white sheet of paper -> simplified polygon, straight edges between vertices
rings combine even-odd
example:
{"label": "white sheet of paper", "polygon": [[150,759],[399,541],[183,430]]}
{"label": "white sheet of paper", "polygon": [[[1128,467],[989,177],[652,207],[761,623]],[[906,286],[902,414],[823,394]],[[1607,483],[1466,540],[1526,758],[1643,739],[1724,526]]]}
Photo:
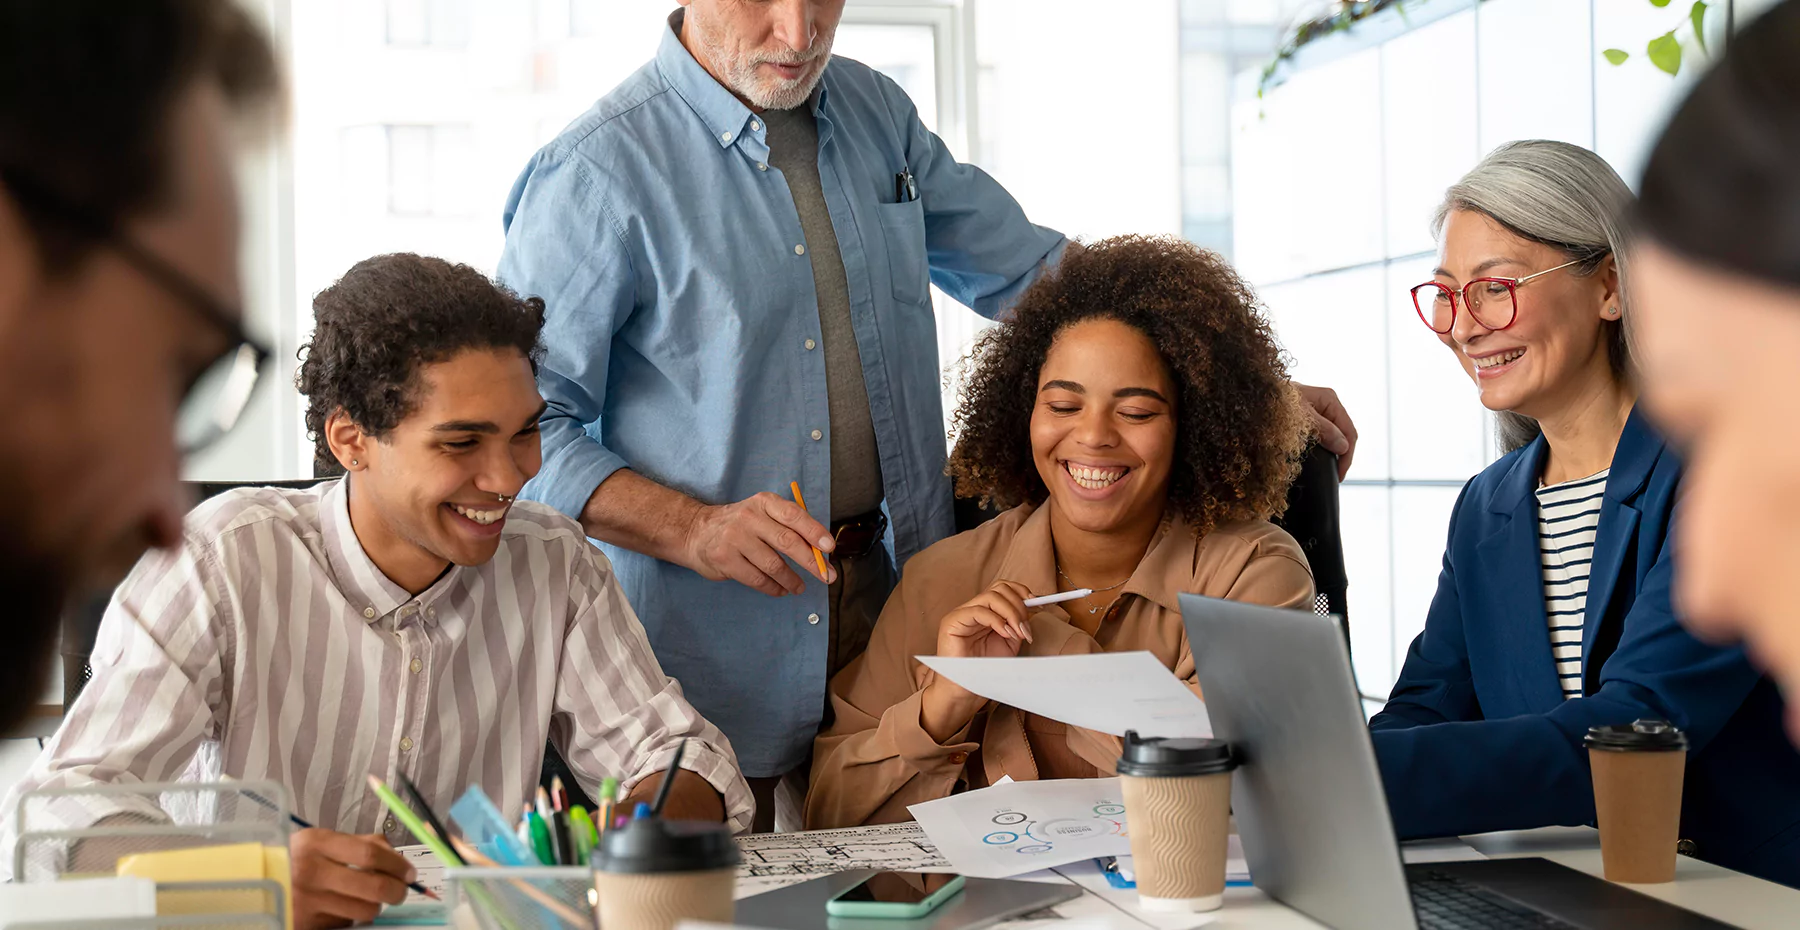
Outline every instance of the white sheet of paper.
{"label": "white sheet of paper", "polygon": [[1045,780],[998,785],[909,806],[910,812],[956,871],[973,877],[1005,878],[1086,859],[1130,853],[1123,804],[1118,778]]}
{"label": "white sheet of paper", "polygon": [[[397,847],[395,851],[401,854],[418,871],[418,883],[442,897],[446,895],[447,882],[444,865],[428,847],[421,844]],[[410,906],[427,906],[439,904],[415,891],[410,890],[404,904]]]}
{"label": "white sheet of paper", "polygon": [[1064,723],[1120,736],[1131,729],[1146,737],[1210,737],[1212,732],[1204,703],[1150,652],[1136,651],[1085,655],[1002,658],[917,657],[923,664],[968,690],[994,701]]}

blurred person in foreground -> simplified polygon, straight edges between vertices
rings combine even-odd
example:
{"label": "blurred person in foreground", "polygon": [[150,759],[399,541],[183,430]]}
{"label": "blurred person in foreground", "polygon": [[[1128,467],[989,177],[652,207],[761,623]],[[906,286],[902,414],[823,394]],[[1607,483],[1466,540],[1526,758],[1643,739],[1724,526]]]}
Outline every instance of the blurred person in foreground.
{"label": "blurred person in foreground", "polygon": [[12,500],[0,518],[0,587],[9,597],[0,631],[0,728],[9,728],[41,693],[63,605],[77,589],[114,581],[145,548],[177,544],[184,502],[177,482],[181,459],[234,423],[265,355],[241,330],[237,203],[230,167],[232,122],[268,114],[277,95],[277,71],[270,44],[242,10],[228,0],[0,1],[0,412],[0,478]]}
{"label": "blurred person in foreground", "polygon": [[[1638,211],[1641,240],[1635,260],[1643,284],[1640,313],[1647,402],[1676,442],[1688,447],[1687,501],[1676,539],[1681,559],[1675,595],[1685,621],[1703,634],[1747,639],[1754,659],[1770,670],[1787,692],[1787,733],[1800,744],[1800,603],[1794,584],[1800,569],[1800,437],[1793,428],[1793,403],[1800,390],[1800,2],[1787,0],[1734,36],[1722,61],[1700,81],[1669,123],[1647,164]],[[1787,834],[1800,836],[1799,822]]]}

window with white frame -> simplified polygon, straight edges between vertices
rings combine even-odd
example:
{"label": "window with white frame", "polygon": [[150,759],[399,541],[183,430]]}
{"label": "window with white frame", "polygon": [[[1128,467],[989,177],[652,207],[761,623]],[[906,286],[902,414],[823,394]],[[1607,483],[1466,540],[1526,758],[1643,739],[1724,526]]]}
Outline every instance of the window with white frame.
{"label": "window with white frame", "polygon": [[470,37],[469,0],[386,0],[386,44],[396,47],[459,47],[467,44]]}

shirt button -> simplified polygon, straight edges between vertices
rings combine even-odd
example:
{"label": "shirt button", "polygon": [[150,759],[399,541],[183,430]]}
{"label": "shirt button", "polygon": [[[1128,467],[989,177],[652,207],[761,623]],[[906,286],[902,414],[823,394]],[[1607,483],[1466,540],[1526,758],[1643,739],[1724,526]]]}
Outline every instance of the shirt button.
{"label": "shirt button", "polygon": [[753,131],[760,131],[762,127],[760,123],[756,120],[752,120],[750,125]]}
{"label": "shirt button", "polygon": [[437,615],[435,608],[429,608],[427,611],[427,616],[432,619],[436,619]]}
{"label": "shirt button", "polygon": [[732,133],[728,131],[722,133],[720,137],[723,142],[730,142],[733,137]]}
{"label": "shirt button", "polygon": [[413,748],[413,741],[408,737],[403,737],[399,744],[401,751],[406,752]]}
{"label": "shirt button", "polygon": [[804,348],[809,351],[816,349],[816,344],[815,340],[809,338],[804,341]]}
{"label": "shirt button", "polygon": [[394,819],[390,816],[384,821],[384,829],[389,832],[394,831],[396,826]]}
{"label": "shirt button", "polygon": [[794,251],[796,255],[805,255],[805,246],[802,244],[796,244],[794,247]]}
{"label": "shirt button", "polygon": [[960,765],[966,762],[967,754],[962,752],[954,752],[949,757],[949,762]]}
{"label": "shirt button", "polygon": [[375,619],[376,613],[373,607],[366,607],[363,611],[363,616],[367,619]]}
{"label": "shirt button", "polygon": [[816,429],[811,432],[810,436],[814,441],[818,441],[822,439],[823,434],[821,430]]}
{"label": "shirt button", "polygon": [[412,659],[409,667],[411,672],[415,674],[419,673],[422,669],[422,661],[416,657]]}
{"label": "shirt button", "polygon": [[768,169],[767,163],[758,162],[756,166],[758,170],[766,172]]}
{"label": "shirt button", "polygon": [[820,621],[819,614],[813,613],[808,615],[807,622],[811,625],[817,625]]}

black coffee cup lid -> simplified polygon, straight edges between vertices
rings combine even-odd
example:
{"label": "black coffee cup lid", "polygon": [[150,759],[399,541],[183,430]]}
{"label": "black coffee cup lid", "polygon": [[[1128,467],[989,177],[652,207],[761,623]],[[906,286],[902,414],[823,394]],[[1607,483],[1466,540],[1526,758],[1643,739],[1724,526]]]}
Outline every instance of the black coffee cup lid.
{"label": "black coffee cup lid", "polygon": [[1239,763],[1229,744],[1222,740],[1203,738],[1140,738],[1135,731],[1128,731],[1124,739],[1123,753],[1117,764],[1118,774],[1136,777],[1173,777],[1206,775],[1232,771]]}
{"label": "black coffee cup lid", "polygon": [[649,873],[703,871],[735,867],[742,860],[737,845],[723,824],[694,821],[674,821],[645,816],[629,822],[622,828],[605,831],[591,857],[591,865],[595,870],[613,873]]}
{"label": "black coffee cup lid", "polygon": [[1611,751],[1674,751],[1687,749],[1687,740],[1685,733],[1668,722],[1660,719],[1639,719],[1631,723],[1591,727],[1584,739],[1584,745],[1591,749]]}

